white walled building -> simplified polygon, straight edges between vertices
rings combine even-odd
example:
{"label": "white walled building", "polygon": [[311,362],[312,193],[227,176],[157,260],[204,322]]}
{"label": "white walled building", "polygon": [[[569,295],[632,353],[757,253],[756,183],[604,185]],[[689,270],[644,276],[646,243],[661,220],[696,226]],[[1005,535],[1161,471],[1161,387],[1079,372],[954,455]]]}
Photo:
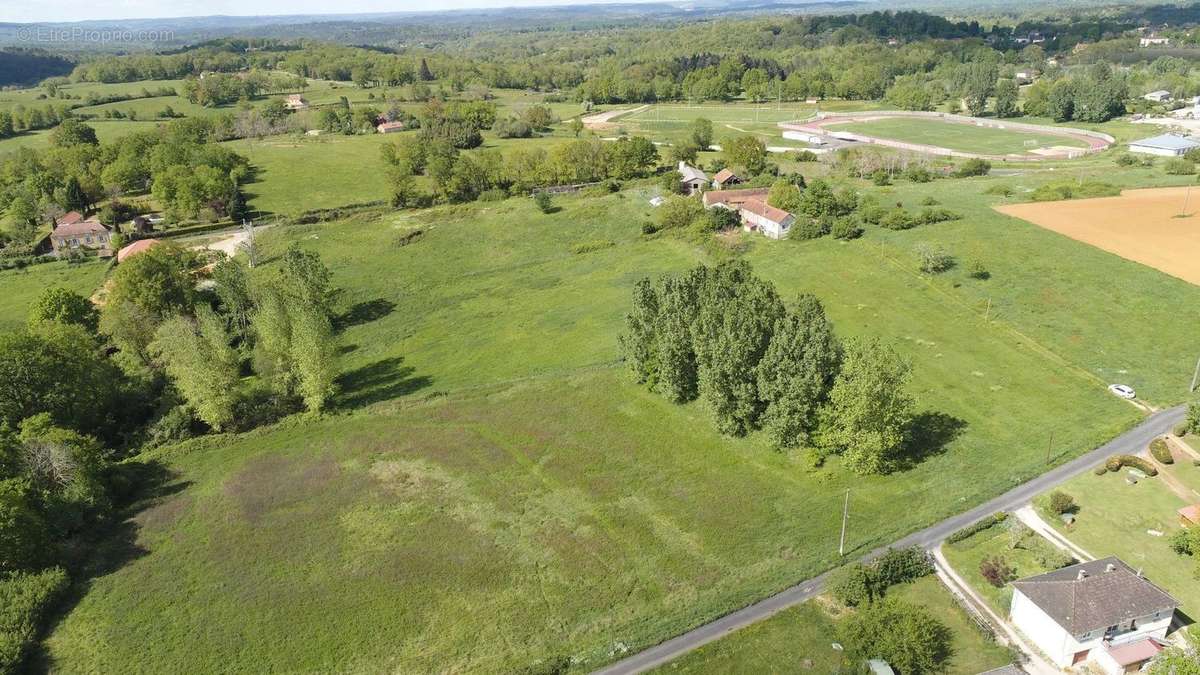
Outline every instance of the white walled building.
{"label": "white walled building", "polygon": [[1163,135],[1129,142],[1129,152],[1162,156],[1175,157],[1184,155],[1191,149],[1200,148],[1200,141],[1184,136],[1173,134],[1161,134]]}
{"label": "white walled building", "polygon": [[1010,614],[1012,623],[1060,668],[1091,662],[1111,675],[1127,672],[1146,662],[1160,651],[1178,604],[1176,600],[1115,557],[1078,564],[1014,582]]}
{"label": "white walled building", "polygon": [[678,171],[681,176],[682,189],[684,194],[691,195],[695,194],[703,190],[708,184],[709,180],[706,174],[699,169],[689,165],[683,161],[678,162]]}

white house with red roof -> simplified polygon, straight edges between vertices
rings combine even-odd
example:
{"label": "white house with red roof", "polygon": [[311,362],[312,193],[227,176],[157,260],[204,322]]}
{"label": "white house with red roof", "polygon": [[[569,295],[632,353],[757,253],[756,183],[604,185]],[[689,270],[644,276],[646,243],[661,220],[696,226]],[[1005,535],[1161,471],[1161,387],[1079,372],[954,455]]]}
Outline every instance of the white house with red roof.
{"label": "white house with red roof", "polygon": [[405,123],[401,121],[392,121],[390,122],[386,121],[380,123],[376,126],[377,132],[381,134],[394,133],[400,132],[406,129]]}
{"label": "white house with red roof", "polygon": [[50,237],[52,248],[56,256],[75,250],[84,249],[98,250],[104,252],[110,252],[110,230],[94,217],[87,218],[74,210],[57,219]]}
{"label": "white house with red roof", "polygon": [[707,208],[719,207],[737,211],[742,218],[743,226],[746,231],[757,231],[772,239],[780,239],[786,236],[795,221],[795,216],[787,211],[771,206],[767,202],[769,190],[764,188],[741,189],[704,192],[702,199]]}

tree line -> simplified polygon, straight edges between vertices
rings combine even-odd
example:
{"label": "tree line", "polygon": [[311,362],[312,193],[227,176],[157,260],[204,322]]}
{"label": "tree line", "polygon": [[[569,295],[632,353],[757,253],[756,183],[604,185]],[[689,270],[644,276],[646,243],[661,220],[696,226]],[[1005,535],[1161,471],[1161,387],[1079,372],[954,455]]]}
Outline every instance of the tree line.
{"label": "tree line", "polygon": [[676,404],[701,399],[711,413],[715,427],[723,434],[744,435],[761,428],[778,448],[808,447],[820,458],[839,453],[848,468],[859,474],[887,473],[904,465],[915,403],[908,390],[912,366],[889,345],[877,339],[838,339],[820,302],[811,295],[801,295],[789,309],[771,284],[756,277],[747,263],[738,261],[714,267],[699,266],[683,274],[638,281],[620,343],[623,356],[637,380]]}
{"label": "tree line", "polygon": [[0,672],[15,671],[47,612],[73,579],[86,572],[91,547],[124,518],[122,509],[154,485],[153,467],[127,458],[134,448],[177,442],[202,433],[244,430],[300,410],[319,412],[329,406],[335,391],[336,341],[332,320],[330,273],[318,256],[294,246],[286,250],[277,268],[252,273],[239,261],[223,259],[212,270],[213,287],[198,290],[197,274],[205,259],[164,242],[118,265],[103,309],[74,292],[52,286],[34,303],[26,327],[0,336],[0,443]]}

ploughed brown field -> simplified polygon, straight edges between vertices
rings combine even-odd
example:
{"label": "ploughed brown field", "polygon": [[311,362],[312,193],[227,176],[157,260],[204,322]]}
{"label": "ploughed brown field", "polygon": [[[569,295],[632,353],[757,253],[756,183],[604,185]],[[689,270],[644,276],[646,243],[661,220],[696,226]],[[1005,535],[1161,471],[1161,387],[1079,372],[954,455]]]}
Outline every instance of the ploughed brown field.
{"label": "ploughed brown field", "polygon": [[1049,202],[1022,203],[995,207],[1002,213],[1023,219],[1043,227],[1200,286],[1200,187],[1193,189],[1189,197],[1186,187],[1126,190],[1119,196]]}

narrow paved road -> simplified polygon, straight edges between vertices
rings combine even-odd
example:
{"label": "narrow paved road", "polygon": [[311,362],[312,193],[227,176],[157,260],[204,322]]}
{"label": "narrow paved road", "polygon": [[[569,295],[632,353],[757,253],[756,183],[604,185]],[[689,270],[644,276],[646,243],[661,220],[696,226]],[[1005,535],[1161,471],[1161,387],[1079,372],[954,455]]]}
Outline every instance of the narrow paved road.
{"label": "narrow paved road", "polygon": [[[1089,470],[1113,454],[1137,454],[1156,436],[1169,432],[1185,416],[1186,406],[1179,406],[1152,414],[1136,427],[1094,450],[1014,488],[1000,496],[961,514],[954,516],[873,551],[862,558],[868,560],[880,555],[890,547],[900,548],[914,546],[933,548],[954,532],[995,513],[1013,510],[1029,502],[1037,495]],[[643,672],[667,663],[701,646],[718,639],[736,630],[767,618],[782,610],[810,599],[820,593],[828,577],[826,573],[800,583],[765,599],[596,671],[596,675],[630,675]]]}

